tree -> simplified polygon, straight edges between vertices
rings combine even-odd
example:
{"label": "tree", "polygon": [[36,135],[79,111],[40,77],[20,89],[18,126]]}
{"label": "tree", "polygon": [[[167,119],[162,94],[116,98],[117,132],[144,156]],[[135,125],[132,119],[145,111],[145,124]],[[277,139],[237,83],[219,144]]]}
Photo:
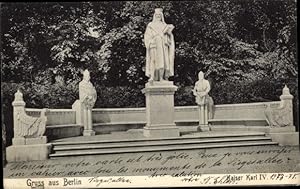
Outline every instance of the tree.
{"label": "tree", "polygon": [[[66,99],[57,100],[44,97],[48,95],[65,94],[64,89],[72,94],[71,99],[76,98],[77,84],[81,78],[81,70],[88,68],[92,73],[92,80],[99,88],[124,86],[139,91],[147,80],[143,71],[145,64],[145,48],[143,42],[143,35],[147,24],[151,21],[154,8],[163,7],[166,21],[175,25],[174,33],[176,44],[175,74],[174,78],[175,84],[182,88],[193,85],[200,70],[204,71],[209,79],[215,87],[223,87],[238,80],[242,82],[249,83],[269,77],[281,83],[295,83],[298,72],[296,61],[296,27],[295,1],[261,1],[253,0],[251,1],[194,1],[190,2],[172,1],[168,2],[162,1],[153,2],[143,1],[95,2],[73,3],[29,3],[5,4],[1,5],[2,19],[2,30],[3,48],[1,55],[3,82],[29,82],[28,87],[37,93],[32,100],[34,106],[40,106],[44,103],[54,106],[71,101]],[[226,99],[220,98],[220,103],[225,103]],[[42,102],[46,98],[50,103]],[[186,93],[190,92],[187,90],[179,90]],[[48,92],[53,89],[54,93]]]}

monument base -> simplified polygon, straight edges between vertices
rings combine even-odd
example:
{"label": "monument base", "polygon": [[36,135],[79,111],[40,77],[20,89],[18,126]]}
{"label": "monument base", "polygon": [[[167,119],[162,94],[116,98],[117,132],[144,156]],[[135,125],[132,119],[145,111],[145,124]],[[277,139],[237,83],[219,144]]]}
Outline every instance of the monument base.
{"label": "monument base", "polygon": [[15,145],[27,145],[42,144],[46,144],[47,142],[47,138],[46,136],[43,136],[39,137],[31,138],[17,137],[12,139],[12,144]]}
{"label": "monument base", "polygon": [[6,148],[6,158],[7,162],[17,162],[35,160],[47,160],[51,150],[51,144],[36,144],[34,145],[16,145],[10,146]]}
{"label": "monument base", "polygon": [[292,132],[296,132],[296,130],[295,126],[288,126],[284,127],[270,127],[269,133],[281,133]]}
{"label": "monument base", "polygon": [[146,97],[146,121],[147,123],[145,127],[143,132],[145,137],[176,137],[180,136],[179,128],[176,125],[174,121],[174,94],[177,88],[172,81],[162,81],[158,82],[154,81],[152,82],[148,82],[145,87],[142,91]]}
{"label": "monument base", "polygon": [[84,130],[83,132],[83,136],[94,136],[95,135],[95,131],[91,130]]}
{"label": "monument base", "polygon": [[156,138],[163,137],[179,137],[180,135],[179,129],[176,125],[172,126],[167,126],[161,125],[163,126],[148,127],[144,127],[143,134],[146,137],[158,137]]}
{"label": "monument base", "polygon": [[284,133],[270,133],[270,135],[272,139],[272,141],[277,142],[278,142],[280,146],[298,146],[299,144],[299,132],[286,132]]}
{"label": "monument base", "polygon": [[285,127],[270,127],[269,134],[272,139],[272,141],[277,142],[282,146],[294,146],[299,145],[299,132],[296,132],[296,130],[295,126],[287,126]]}

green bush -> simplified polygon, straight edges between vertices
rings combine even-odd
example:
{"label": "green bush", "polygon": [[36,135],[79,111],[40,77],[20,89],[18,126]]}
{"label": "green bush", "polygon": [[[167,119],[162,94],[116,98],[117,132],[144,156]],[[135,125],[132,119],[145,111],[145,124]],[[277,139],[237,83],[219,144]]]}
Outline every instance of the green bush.
{"label": "green bush", "polygon": [[95,106],[95,107],[100,108],[111,108],[132,107],[141,107],[145,106],[145,98],[141,91],[143,87],[134,88],[127,86],[120,86],[112,87],[98,86],[96,85],[97,96],[97,100]]}

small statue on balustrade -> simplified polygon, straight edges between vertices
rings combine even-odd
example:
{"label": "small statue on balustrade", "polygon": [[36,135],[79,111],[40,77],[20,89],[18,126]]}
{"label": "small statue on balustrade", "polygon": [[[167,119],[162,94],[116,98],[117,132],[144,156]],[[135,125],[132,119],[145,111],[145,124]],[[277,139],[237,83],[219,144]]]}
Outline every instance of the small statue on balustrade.
{"label": "small statue on balustrade", "polygon": [[207,125],[208,123],[208,119],[212,119],[213,115],[213,100],[208,94],[211,88],[208,80],[204,79],[204,74],[201,70],[198,75],[198,79],[199,79],[195,84],[195,86],[193,90],[193,93],[196,98],[196,103],[198,104],[200,113],[199,124],[202,125]]}
{"label": "small statue on balustrade", "polygon": [[97,98],[97,94],[95,88],[90,81],[90,74],[88,70],[85,70],[83,73],[83,79],[79,84],[79,99],[83,106],[83,120],[84,130],[83,134],[84,136],[88,136],[95,135],[95,132],[93,131],[92,120],[92,109],[95,104]]}
{"label": "small statue on balustrade", "polygon": [[97,98],[97,94],[95,88],[91,82],[90,81],[90,74],[88,70],[85,70],[83,73],[83,79],[79,84],[79,98],[82,103],[89,109],[91,109],[94,105],[95,103]]}

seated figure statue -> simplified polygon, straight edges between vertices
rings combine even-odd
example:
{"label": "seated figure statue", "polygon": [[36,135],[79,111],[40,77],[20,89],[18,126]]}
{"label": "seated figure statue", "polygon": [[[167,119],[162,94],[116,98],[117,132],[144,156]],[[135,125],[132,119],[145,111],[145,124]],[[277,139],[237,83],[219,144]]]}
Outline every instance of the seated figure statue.
{"label": "seated figure statue", "polygon": [[208,119],[211,119],[213,116],[212,112],[213,104],[213,100],[208,94],[211,88],[208,80],[204,79],[204,74],[201,70],[198,75],[198,79],[199,79],[195,84],[195,86],[193,90],[193,93],[196,98],[196,103],[198,104],[199,108],[199,125],[208,125]]}

